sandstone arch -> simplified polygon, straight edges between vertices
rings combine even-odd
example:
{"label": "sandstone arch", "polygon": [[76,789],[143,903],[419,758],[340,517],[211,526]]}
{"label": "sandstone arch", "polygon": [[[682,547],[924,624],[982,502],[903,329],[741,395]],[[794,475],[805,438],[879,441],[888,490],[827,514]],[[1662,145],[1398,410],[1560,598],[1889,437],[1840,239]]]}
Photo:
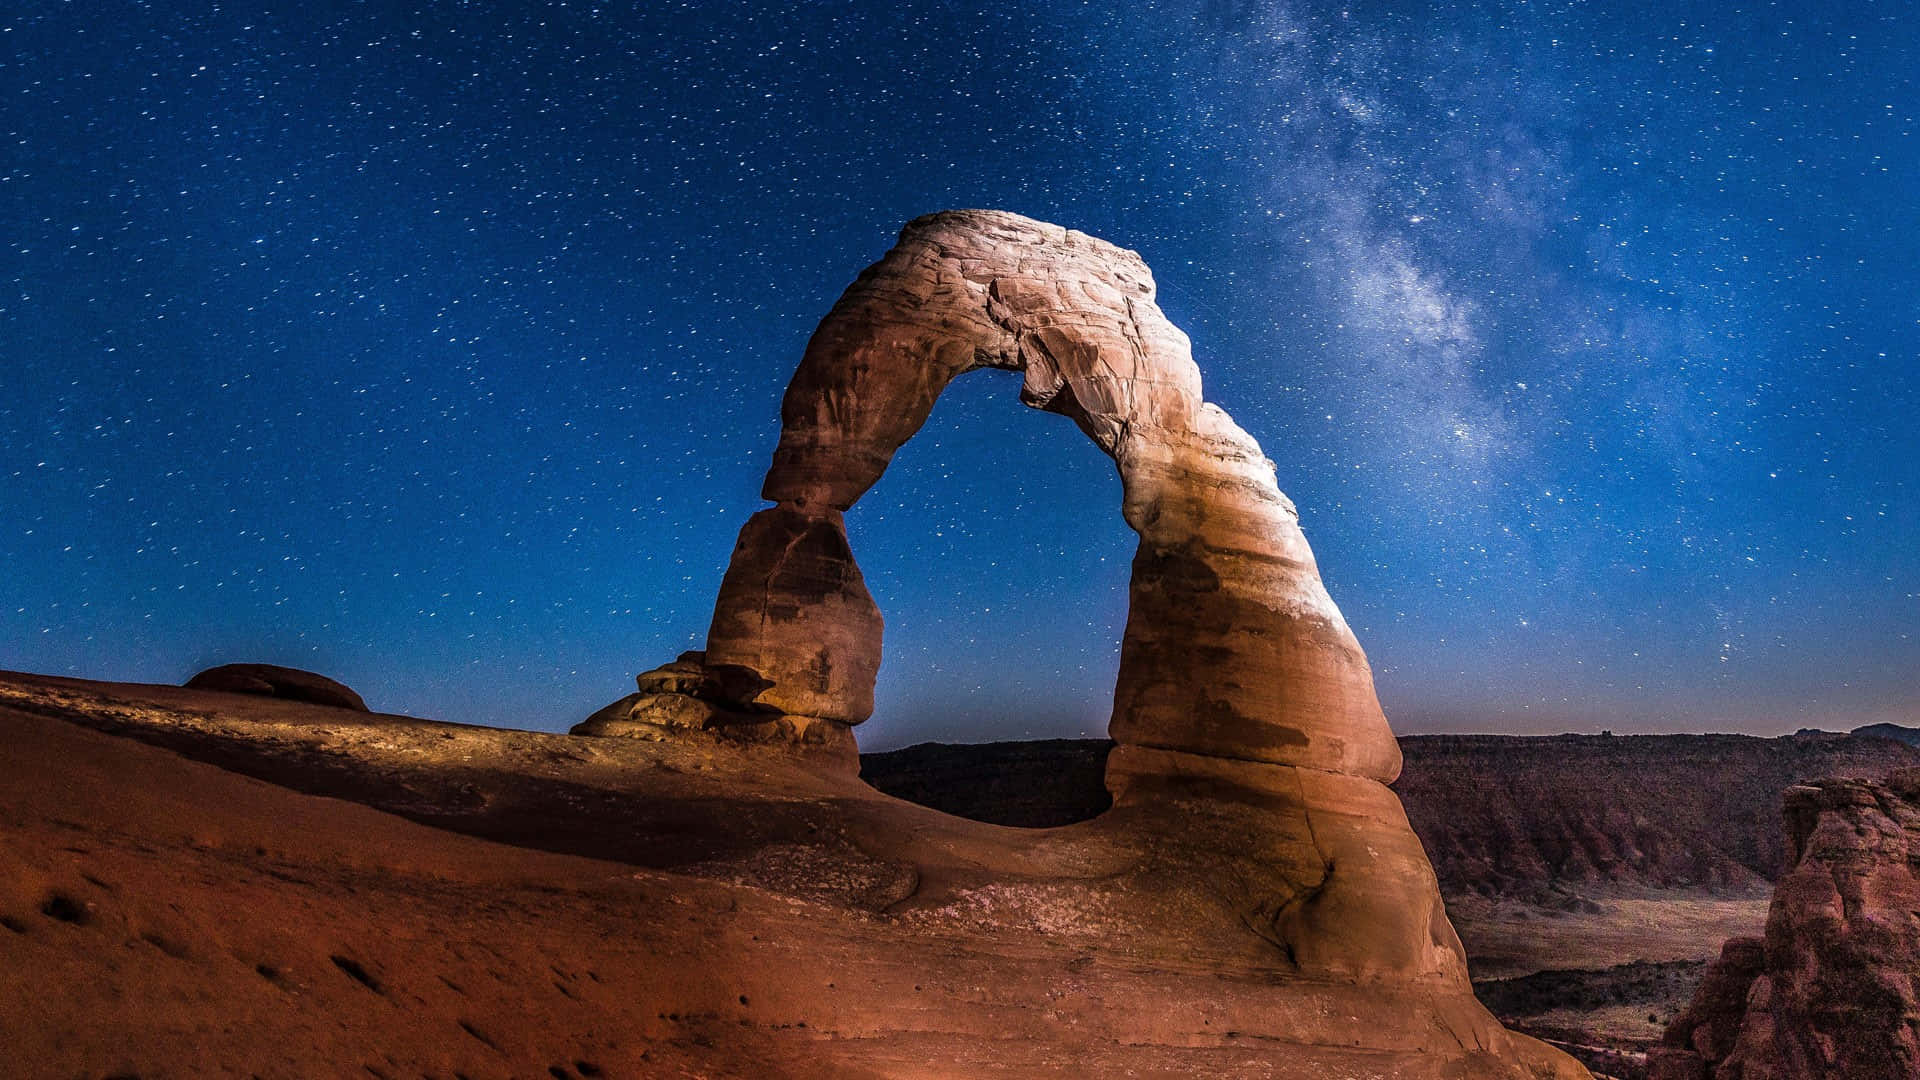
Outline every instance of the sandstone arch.
{"label": "sandstone arch", "polygon": [[850,286],[815,332],[782,402],[782,432],[762,492],[774,504],[744,526],[721,586],[705,652],[642,678],[642,694],[597,717],[596,730],[631,722],[764,729],[803,741],[849,746],[848,729],[871,715],[883,624],[847,542],[843,514],[877,481],[896,450],[921,427],[950,380],[983,366],[1023,371],[1022,402],[1069,417],[1115,461],[1123,483],[1123,517],[1139,536],[1110,729],[1120,746],[1110,766],[1110,787],[1137,773],[1179,773],[1218,759],[1292,765],[1390,782],[1399,772],[1399,754],[1377,702],[1365,656],[1323,586],[1294,509],[1255,441],[1204,396],[1187,337],[1159,311],[1152,274],[1136,254],[1085,234],[1001,212],[954,210],[909,222],[895,247]]}
{"label": "sandstone arch", "polygon": [[[1256,1031],[1276,1049],[1260,1076],[1584,1077],[1569,1058],[1505,1031],[1473,998],[1463,949],[1445,913],[1431,866],[1388,783],[1401,764],[1360,648],[1323,587],[1296,515],[1255,442],[1204,397],[1187,340],[1155,306],[1153,279],[1137,255],[1083,234],[1004,213],[962,210],[921,218],[845,292],[815,333],[782,402],[782,433],[762,492],[773,504],[744,525],[719,591],[706,649],[639,676],[639,692],[590,717],[575,732],[655,738],[669,778],[700,772],[699,790],[725,794],[680,811],[773,867],[784,882],[829,840],[901,869],[901,887],[875,904],[876,927],[998,936],[1205,974],[1177,995],[1104,1000],[1087,1015],[1115,1025],[1114,1039],[1195,1048]],[[1022,835],[898,803],[859,783],[851,729],[870,714],[883,624],[849,547],[843,516],[876,480],[954,377],[983,366],[1022,371],[1025,403],[1068,416],[1114,459],[1123,484],[1122,515],[1139,536],[1110,730],[1117,744],[1105,766],[1114,806],[1094,820]],[[971,1003],[938,1020],[879,1001],[879,1030],[969,1023]],[[1035,983],[1004,987],[1010,997],[1054,1015],[1057,968]],[[733,751],[738,741],[778,743],[800,757]],[[1086,1037],[1075,1020],[1040,1037],[1074,1046]],[[818,811],[826,823],[782,832],[781,820]],[[826,880],[857,880],[828,859]],[[1253,979],[1244,995],[1222,990],[1235,978]],[[799,764],[806,783],[779,782]]]}

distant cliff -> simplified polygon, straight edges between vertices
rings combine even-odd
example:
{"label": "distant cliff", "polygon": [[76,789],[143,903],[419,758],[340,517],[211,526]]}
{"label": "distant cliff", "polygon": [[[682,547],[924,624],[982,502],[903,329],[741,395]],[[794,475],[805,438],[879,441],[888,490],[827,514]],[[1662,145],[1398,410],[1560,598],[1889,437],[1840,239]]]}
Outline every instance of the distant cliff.
{"label": "distant cliff", "polygon": [[[1787,851],[1779,827],[1781,790],[1818,777],[1875,777],[1920,762],[1920,748],[1880,737],[1808,733],[1771,739],[1732,735],[1585,736],[1413,736],[1400,739],[1406,767],[1395,786],[1447,892],[1545,901],[1598,889],[1699,889],[1732,894],[1761,894],[1786,863]],[[1100,775],[1110,743],[1101,739],[967,745],[926,744],[863,757],[863,777],[882,791],[954,814],[997,823],[1035,827],[1085,820],[1109,805]]]}
{"label": "distant cliff", "polygon": [[1105,761],[1113,745],[1109,740],[1060,739],[972,744],[925,743],[890,752],[861,755],[861,776],[872,786],[895,797],[970,819],[1023,827],[1050,827],[1086,820],[1106,810],[1112,803],[1103,781]]}
{"label": "distant cliff", "polygon": [[1526,896],[1542,888],[1647,887],[1662,889],[1696,887],[1719,892],[1759,892],[1783,870],[1788,853],[1779,828],[1781,791],[1794,783],[1825,776],[1873,777],[1920,762],[1920,749],[1884,739],[1810,733],[1770,739],[1731,735],[1565,736],[1534,738],[1495,736],[1428,736],[1401,740],[1408,764],[1396,787],[1447,891]]}

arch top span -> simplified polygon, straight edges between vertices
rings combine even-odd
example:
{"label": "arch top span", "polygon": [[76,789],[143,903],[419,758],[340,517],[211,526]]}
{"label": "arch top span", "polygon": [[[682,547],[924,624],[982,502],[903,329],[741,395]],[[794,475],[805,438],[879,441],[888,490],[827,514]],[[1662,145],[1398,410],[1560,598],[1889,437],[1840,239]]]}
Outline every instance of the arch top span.
{"label": "arch top span", "polygon": [[1022,403],[1070,416],[1106,453],[1117,456],[1125,427],[1187,428],[1201,400],[1200,377],[1186,337],[1157,308],[1153,277],[1138,254],[1083,233],[997,211],[950,211],[910,221],[895,247],[848,288],[813,335],[783,400],[781,435],[762,492],[772,502],[823,503],[844,512],[877,480],[894,452],[923,425],[940,393],[956,376],[985,366],[1023,372]]}
{"label": "arch top span", "polygon": [[[895,452],[924,424],[951,379],[984,366],[1021,371],[1023,404],[1067,416],[1116,462],[1123,486],[1122,516],[1139,536],[1110,731],[1120,746],[1110,760],[1109,782],[1118,792],[1139,776],[1178,774],[1217,759],[1298,766],[1389,781],[1399,773],[1399,753],[1377,702],[1365,656],[1324,588],[1293,505],[1276,487],[1273,464],[1224,411],[1205,401],[1188,339],[1157,307],[1153,277],[1138,254],[1083,233],[998,211],[962,210],[910,221],[895,247],[851,284],[812,336],[781,404],[781,434],[762,491],[771,503],[744,526],[721,586],[705,652],[642,677],[642,692],[688,686],[707,712],[667,702],[703,724],[754,723],[800,740],[837,740],[871,713],[883,624],[848,546],[842,515],[877,481]],[[661,702],[629,699],[626,722],[658,722]]]}

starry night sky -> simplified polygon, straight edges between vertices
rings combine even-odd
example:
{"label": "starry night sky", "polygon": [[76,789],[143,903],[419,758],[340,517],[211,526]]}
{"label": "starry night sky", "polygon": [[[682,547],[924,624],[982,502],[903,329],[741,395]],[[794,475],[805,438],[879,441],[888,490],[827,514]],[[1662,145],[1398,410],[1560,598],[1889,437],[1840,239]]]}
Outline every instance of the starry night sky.
{"label": "starry night sky", "polygon": [[[1143,253],[1217,400],[1272,456],[1400,730],[1786,730],[1920,719],[1920,137],[1920,23],[1907,3],[890,3],[886,4],[23,2],[0,20],[0,668],[172,683],[219,661],[284,662],[341,678],[383,711],[555,730],[631,690],[631,675],[699,646],[734,533],[758,501],[784,386],[816,321],[910,217],[953,206],[1003,208],[1088,231]],[[1111,464],[1066,421],[1017,406],[1017,378],[986,371],[960,380],[848,524],[888,628],[879,708],[862,745],[1102,733],[1109,708],[1131,548]]]}

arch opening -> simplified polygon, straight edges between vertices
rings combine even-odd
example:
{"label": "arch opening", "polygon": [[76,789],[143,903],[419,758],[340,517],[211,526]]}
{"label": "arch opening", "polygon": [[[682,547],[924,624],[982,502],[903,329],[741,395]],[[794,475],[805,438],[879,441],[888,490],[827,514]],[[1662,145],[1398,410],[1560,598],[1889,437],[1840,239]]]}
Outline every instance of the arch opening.
{"label": "arch opening", "polygon": [[921,430],[898,451],[881,480],[846,516],[849,539],[878,608],[887,618],[873,717],[859,729],[861,749],[871,755],[919,742],[970,743],[1058,738],[1105,738],[1126,612],[1132,535],[1111,511],[1121,491],[1113,464],[1057,417],[1036,415],[1016,403],[1019,375],[990,369],[969,373],[950,384]]}

